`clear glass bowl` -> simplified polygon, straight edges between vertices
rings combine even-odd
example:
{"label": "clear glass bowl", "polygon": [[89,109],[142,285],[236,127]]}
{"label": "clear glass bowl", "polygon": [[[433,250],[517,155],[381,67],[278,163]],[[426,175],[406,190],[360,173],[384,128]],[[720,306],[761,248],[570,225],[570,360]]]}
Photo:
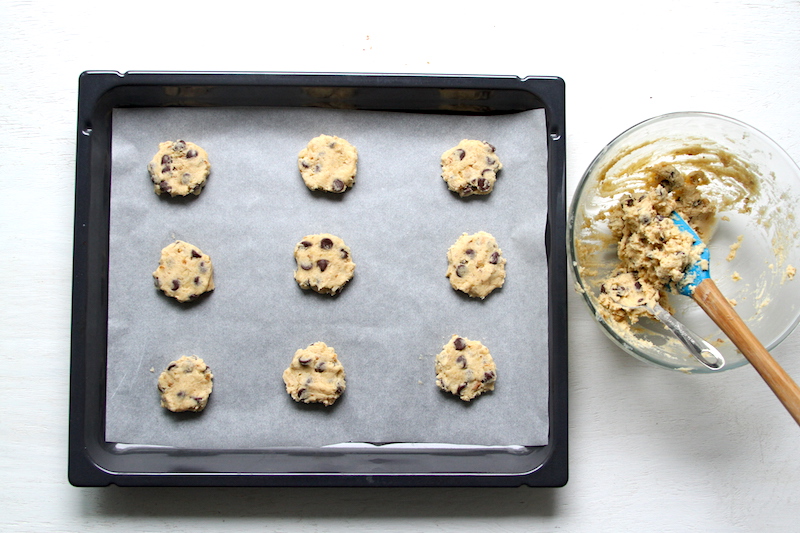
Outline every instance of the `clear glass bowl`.
{"label": "clear glass bowl", "polygon": [[[604,319],[598,311],[599,285],[617,264],[616,245],[601,214],[617,201],[621,192],[638,185],[641,169],[656,163],[668,161],[686,173],[700,168],[712,179],[705,191],[706,195],[722,206],[712,233],[704,240],[711,252],[710,275],[745,322],[768,350],[773,349],[792,332],[800,319],[800,275],[795,280],[793,268],[800,267],[800,169],[778,145],[761,132],[737,120],[716,114],[697,112],[681,112],[659,116],[635,125],[610,142],[594,159],[584,174],[572,200],[567,226],[568,246],[576,287],[605,333],[621,348],[638,359],[666,368],[688,372],[713,372],[695,360],[681,344],[659,323],[646,318],[631,327]],[[726,361],[725,370],[746,365],[746,359],[690,297],[670,294],[669,301],[677,318],[720,350]],[[758,194],[750,194],[736,181],[751,176],[758,180]]]}

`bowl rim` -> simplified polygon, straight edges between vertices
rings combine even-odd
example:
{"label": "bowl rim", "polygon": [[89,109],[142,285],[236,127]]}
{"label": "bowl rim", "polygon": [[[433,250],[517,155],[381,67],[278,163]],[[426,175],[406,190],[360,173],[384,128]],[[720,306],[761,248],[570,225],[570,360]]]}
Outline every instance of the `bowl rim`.
{"label": "bowl rim", "polygon": [[[575,229],[576,215],[583,192],[589,182],[589,177],[603,158],[621,142],[635,132],[655,123],[676,119],[690,118],[703,118],[730,123],[757,137],[785,160],[788,165],[794,169],[795,176],[800,176],[800,167],[788,153],[775,141],[760,130],[740,120],[719,113],[700,111],[679,111],[658,115],[642,120],[619,133],[600,150],[583,172],[574,192],[569,206],[566,226],[567,236],[567,249],[571,271],[580,295],[594,316],[601,329],[611,341],[628,354],[639,360],[664,369],[677,370],[688,373],[718,373],[724,370],[730,370],[748,365],[748,361],[744,358],[734,363],[728,363],[720,370],[711,370],[698,363],[696,367],[683,364],[670,364],[666,361],[650,358],[627,342],[601,317],[582,281],[576,256],[575,243]],[[769,352],[786,339],[800,325],[800,312],[798,312],[793,321],[782,333],[765,346]]]}

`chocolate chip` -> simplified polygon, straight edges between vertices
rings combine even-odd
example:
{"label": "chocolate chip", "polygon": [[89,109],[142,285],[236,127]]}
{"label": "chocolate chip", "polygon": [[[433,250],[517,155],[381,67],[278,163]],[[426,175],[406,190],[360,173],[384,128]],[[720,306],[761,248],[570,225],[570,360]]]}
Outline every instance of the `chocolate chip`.
{"label": "chocolate chip", "polygon": [[329,261],[328,261],[324,259],[321,259],[317,261],[317,265],[323,273],[329,265]]}
{"label": "chocolate chip", "polygon": [[601,284],[600,291],[603,295],[604,294],[607,292],[606,286],[605,284]]}
{"label": "chocolate chip", "polygon": [[173,279],[172,282],[172,289],[173,291],[177,291],[180,287],[180,281],[177,279]]}
{"label": "chocolate chip", "polygon": [[484,144],[489,148],[491,152],[495,152],[496,150],[495,146],[485,141],[484,140]]}
{"label": "chocolate chip", "polygon": [[200,284],[200,280],[199,276],[197,277],[195,277],[194,280],[193,279],[195,285],[199,285]]}
{"label": "chocolate chip", "polygon": [[185,392],[183,391],[178,391],[176,395],[177,397],[182,398],[185,396]]}
{"label": "chocolate chip", "polygon": [[496,162],[497,161],[493,158],[487,156],[486,159],[487,164],[491,166],[495,164]]}
{"label": "chocolate chip", "polygon": [[170,165],[163,165],[161,171],[162,169],[162,173],[170,172],[171,170],[171,169]]}
{"label": "chocolate chip", "polygon": [[186,157],[188,158],[192,158],[197,157],[198,153],[196,150],[192,149],[191,148],[188,152],[187,150]]}
{"label": "chocolate chip", "polygon": [[184,150],[186,148],[186,144],[184,140],[178,140],[173,143],[173,150],[180,151]]}
{"label": "chocolate chip", "polygon": [[453,342],[456,350],[462,350],[466,348],[466,343],[464,339],[460,337],[457,337]]}
{"label": "chocolate chip", "polygon": [[499,253],[496,251],[491,254],[489,261],[490,264],[498,264],[499,260]]}
{"label": "chocolate chip", "polygon": [[167,182],[162,180],[159,185],[159,188],[164,192],[170,192],[172,188]]}
{"label": "chocolate chip", "polygon": [[325,362],[321,362],[316,365],[315,370],[317,372],[322,372],[325,370],[326,366]]}
{"label": "chocolate chip", "polygon": [[456,358],[456,363],[464,370],[467,366],[467,362],[466,358],[462,355],[460,355]]}
{"label": "chocolate chip", "polygon": [[298,358],[298,363],[304,366],[308,365],[312,360],[312,357],[308,356],[303,356]]}
{"label": "chocolate chip", "polygon": [[471,257],[472,257],[475,255],[475,251],[472,249],[466,249],[465,252],[465,254]]}
{"label": "chocolate chip", "polygon": [[309,270],[314,266],[310,263],[301,263],[300,266],[303,270]]}
{"label": "chocolate chip", "polygon": [[456,394],[460,394],[467,386],[467,383],[462,383],[458,385],[456,392]]}
{"label": "chocolate chip", "polygon": [[306,169],[309,168],[310,168],[310,164],[304,159],[303,158],[300,162],[301,166]]}
{"label": "chocolate chip", "polygon": [[467,268],[465,265],[461,264],[456,269],[456,275],[459,277],[464,277],[467,273]]}
{"label": "chocolate chip", "polygon": [[485,178],[482,177],[477,180],[477,186],[478,190],[484,192],[489,190],[491,186],[489,181]]}
{"label": "chocolate chip", "polygon": [[169,165],[172,163],[172,159],[170,155],[164,154],[161,159],[161,164],[164,165]]}
{"label": "chocolate chip", "polygon": [[205,400],[201,397],[194,397],[193,400],[199,404],[200,404]]}
{"label": "chocolate chip", "polygon": [[170,364],[167,368],[167,370],[171,370],[171,369],[176,367],[177,365],[174,363]]}
{"label": "chocolate chip", "polygon": [[324,238],[320,241],[320,245],[322,249],[328,249],[332,248],[333,244],[333,241],[329,238]]}
{"label": "chocolate chip", "polygon": [[340,249],[340,254],[342,259],[346,259],[350,256],[349,255],[348,251],[344,249]]}
{"label": "chocolate chip", "polygon": [[296,394],[297,394],[297,398],[300,399],[304,397],[306,392],[306,388],[302,388],[298,390]]}
{"label": "chocolate chip", "polygon": [[333,189],[335,192],[339,192],[344,191],[345,187],[344,183],[340,180],[336,178],[333,182]]}
{"label": "chocolate chip", "polygon": [[636,281],[634,285],[637,290],[641,290],[642,288],[642,286],[640,282],[638,281]]}
{"label": "chocolate chip", "polygon": [[200,258],[203,256],[198,251],[193,249],[191,252],[191,257],[194,258]]}
{"label": "chocolate chip", "polygon": [[464,150],[462,149],[458,149],[453,153],[460,159],[458,160],[462,160],[464,159],[466,154]]}
{"label": "chocolate chip", "polygon": [[484,383],[491,381],[495,379],[495,373],[491,371],[486,371],[482,380],[483,384]]}
{"label": "chocolate chip", "polygon": [[341,386],[343,385],[337,385],[336,392],[336,394],[341,394],[344,390],[345,389]]}
{"label": "chocolate chip", "polygon": [[308,241],[302,241],[300,244],[302,247],[307,248],[312,246],[312,243]]}

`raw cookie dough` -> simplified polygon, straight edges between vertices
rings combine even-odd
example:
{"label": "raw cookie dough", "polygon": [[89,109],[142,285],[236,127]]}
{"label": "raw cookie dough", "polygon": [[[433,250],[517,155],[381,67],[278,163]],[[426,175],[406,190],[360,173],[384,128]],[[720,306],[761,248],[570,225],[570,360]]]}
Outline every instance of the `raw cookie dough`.
{"label": "raw cookie dough", "polygon": [[358,154],[356,148],[344,139],[335,136],[321,135],[311,140],[306,147],[298,154],[298,168],[307,187],[311,190],[321,190],[336,193],[342,193],[354,185],[357,166]]}
{"label": "raw cookie dough", "polygon": [[464,233],[449,249],[447,254],[448,266],[446,275],[454,289],[464,292],[470,296],[483,299],[494,290],[504,285],[506,260],[494,237],[487,232],[481,231],[472,235]]}
{"label": "raw cookie dough", "polygon": [[165,294],[182,302],[195,299],[206,292],[214,290],[213,267],[210,257],[194,246],[181,240],[178,240],[162,249],[161,256],[158,268],[153,273],[155,284]]}
{"label": "raw cookie dough", "polygon": [[353,277],[355,266],[349,248],[342,239],[334,235],[325,233],[305,236],[295,247],[294,255],[297,265],[294,275],[295,279],[302,289],[311,289],[319,293],[334,295],[338,294]]}
{"label": "raw cookie dough", "polygon": [[696,185],[702,182],[703,176],[697,174],[686,177],[672,167],[667,166],[656,169],[650,180],[651,188],[644,192],[622,194],[619,204],[608,212],[609,225],[613,238],[618,241],[617,252],[619,264],[606,281],[601,284],[599,302],[610,317],[619,322],[627,320],[632,323],[649,314],[644,307],[632,308],[628,306],[667,302],[666,294],[670,286],[681,282],[688,267],[700,259],[704,244],[695,245],[693,237],[679,229],[670,217],[672,211],[678,211],[697,231],[706,229],[716,210],[697,192]]}
{"label": "raw cookie dough", "polygon": [[435,365],[436,375],[436,383],[442,390],[452,393],[464,401],[469,401],[483,393],[494,389],[497,376],[496,366],[487,347],[480,342],[453,335],[450,340],[436,357]]}
{"label": "raw cookie dough", "polygon": [[181,140],[163,142],[159,144],[159,150],[147,166],[156,194],[168,193],[172,196],[185,196],[189,194],[199,195],[205,184],[210,172],[210,165],[206,151],[193,143]]}
{"label": "raw cookie dough", "polygon": [[502,169],[502,165],[495,152],[495,147],[484,141],[464,139],[455,147],[443,153],[441,159],[442,177],[450,190],[457,193],[462,197],[473,195],[486,195],[492,192],[497,176],[497,172]]}
{"label": "raw cookie dough", "polygon": [[316,342],[303,349],[297,350],[290,365],[283,373],[283,379],[287,391],[295,401],[306,403],[321,403],[327,406],[331,405],[339,398],[346,388],[345,372],[334,349],[323,342]]}
{"label": "raw cookie dough", "polygon": [[198,412],[203,410],[206,406],[213,387],[213,375],[210,369],[203,360],[196,356],[182,356],[181,358],[170,363],[167,368],[158,378],[158,388],[161,394],[161,405],[169,410],[174,412],[193,411]]}

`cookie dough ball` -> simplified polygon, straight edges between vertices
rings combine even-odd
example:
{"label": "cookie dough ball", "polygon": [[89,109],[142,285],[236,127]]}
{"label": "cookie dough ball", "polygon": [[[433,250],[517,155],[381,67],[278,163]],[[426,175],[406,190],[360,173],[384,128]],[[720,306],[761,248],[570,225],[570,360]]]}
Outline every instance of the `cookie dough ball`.
{"label": "cookie dough ball", "polygon": [[448,266],[446,275],[450,280],[452,287],[471,296],[483,299],[493,291],[504,284],[506,260],[494,237],[489,233],[481,231],[471,235],[464,233],[449,249],[447,254]]}
{"label": "cookie dough ball", "polygon": [[450,340],[436,357],[435,365],[437,385],[443,390],[452,393],[464,401],[470,401],[485,392],[494,390],[497,374],[496,366],[487,347],[478,341],[473,341],[454,334]]}
{"label": "cookie dough ball", "polygon": [[319,293],[334,295],[338,294],[353,277],[355,266],[349,248],[342,239],[334,235],[325,233],[305,236],[295,247],[294,255],[297,266],[293,277],[302,289],[311,289]]}
{"label": "cookie dough ball", "polygon": [[648,316],[647,306],[657,305],[661,296],[659,291],[650,283],[638,277],[638,273],[622,271],[618,270],[609,278],[601,284],[598,302],[601,308],[608,310],[608,314],[615,320],[619,322],[629,320],[631,324],[635,323],[643,316]]}
{"label": "cookie dough ball", "polygon": [[290,365],[283,373],[283,378],[287,392],[296,402],[309,403],[321,403],[327,406],[331,405],[339,398],[346,388],[345,372],[334,349],[323,342],[316,342],[303,349],[297,350]]}
{"label": "cookie dough ball", "polygon": [[298,168],[307,187],[311,190],[321,190],[336,193],[342,193],[354,185],[357,166],[358,155],[356,148],[344,139],[335,136],[321,135],[311,140],[306,147],[298,154]]}
{"label": "cookie dough ball", "polygon": [[148,165],[147,168],[154,186],[155,193],[159,195],[166,193],[172,196],[186,196],[190,194],[199,195],[205,184],[210,172],[210,165],[206,151],[192,142],[178,140],[159,143],[159,150]]}
{"label": "cookie dough ball", "polygon": [[158,389],[161,394],[161,405],[170,411],[177,412],[191,411],[198,412],[205,408],[213,388],[213,375],[210,369],[201,358],[194,356],[183,356],[179,359],[170,363],[167,368],[158,378]]}
{"label": "cookie dough ball", "polygon": [[493,146],[487,142],[483,141],[464,139],[457,146],[443,153],[441,157],[442,177],[450,190],[457,193],[462,197],[473,195],[486,195],[492,192],[498,173],[502,166]]}
{"label": "cookie dough ball", "polygon": [[153,274],[155,285],[168,296],[175,298],[180,302],[184,302],[195,299],[204,293],[214,290],[213,267],[210,257],[202,252],[199,248],[183,241],[178,240],[162,249],[159,265]]}

